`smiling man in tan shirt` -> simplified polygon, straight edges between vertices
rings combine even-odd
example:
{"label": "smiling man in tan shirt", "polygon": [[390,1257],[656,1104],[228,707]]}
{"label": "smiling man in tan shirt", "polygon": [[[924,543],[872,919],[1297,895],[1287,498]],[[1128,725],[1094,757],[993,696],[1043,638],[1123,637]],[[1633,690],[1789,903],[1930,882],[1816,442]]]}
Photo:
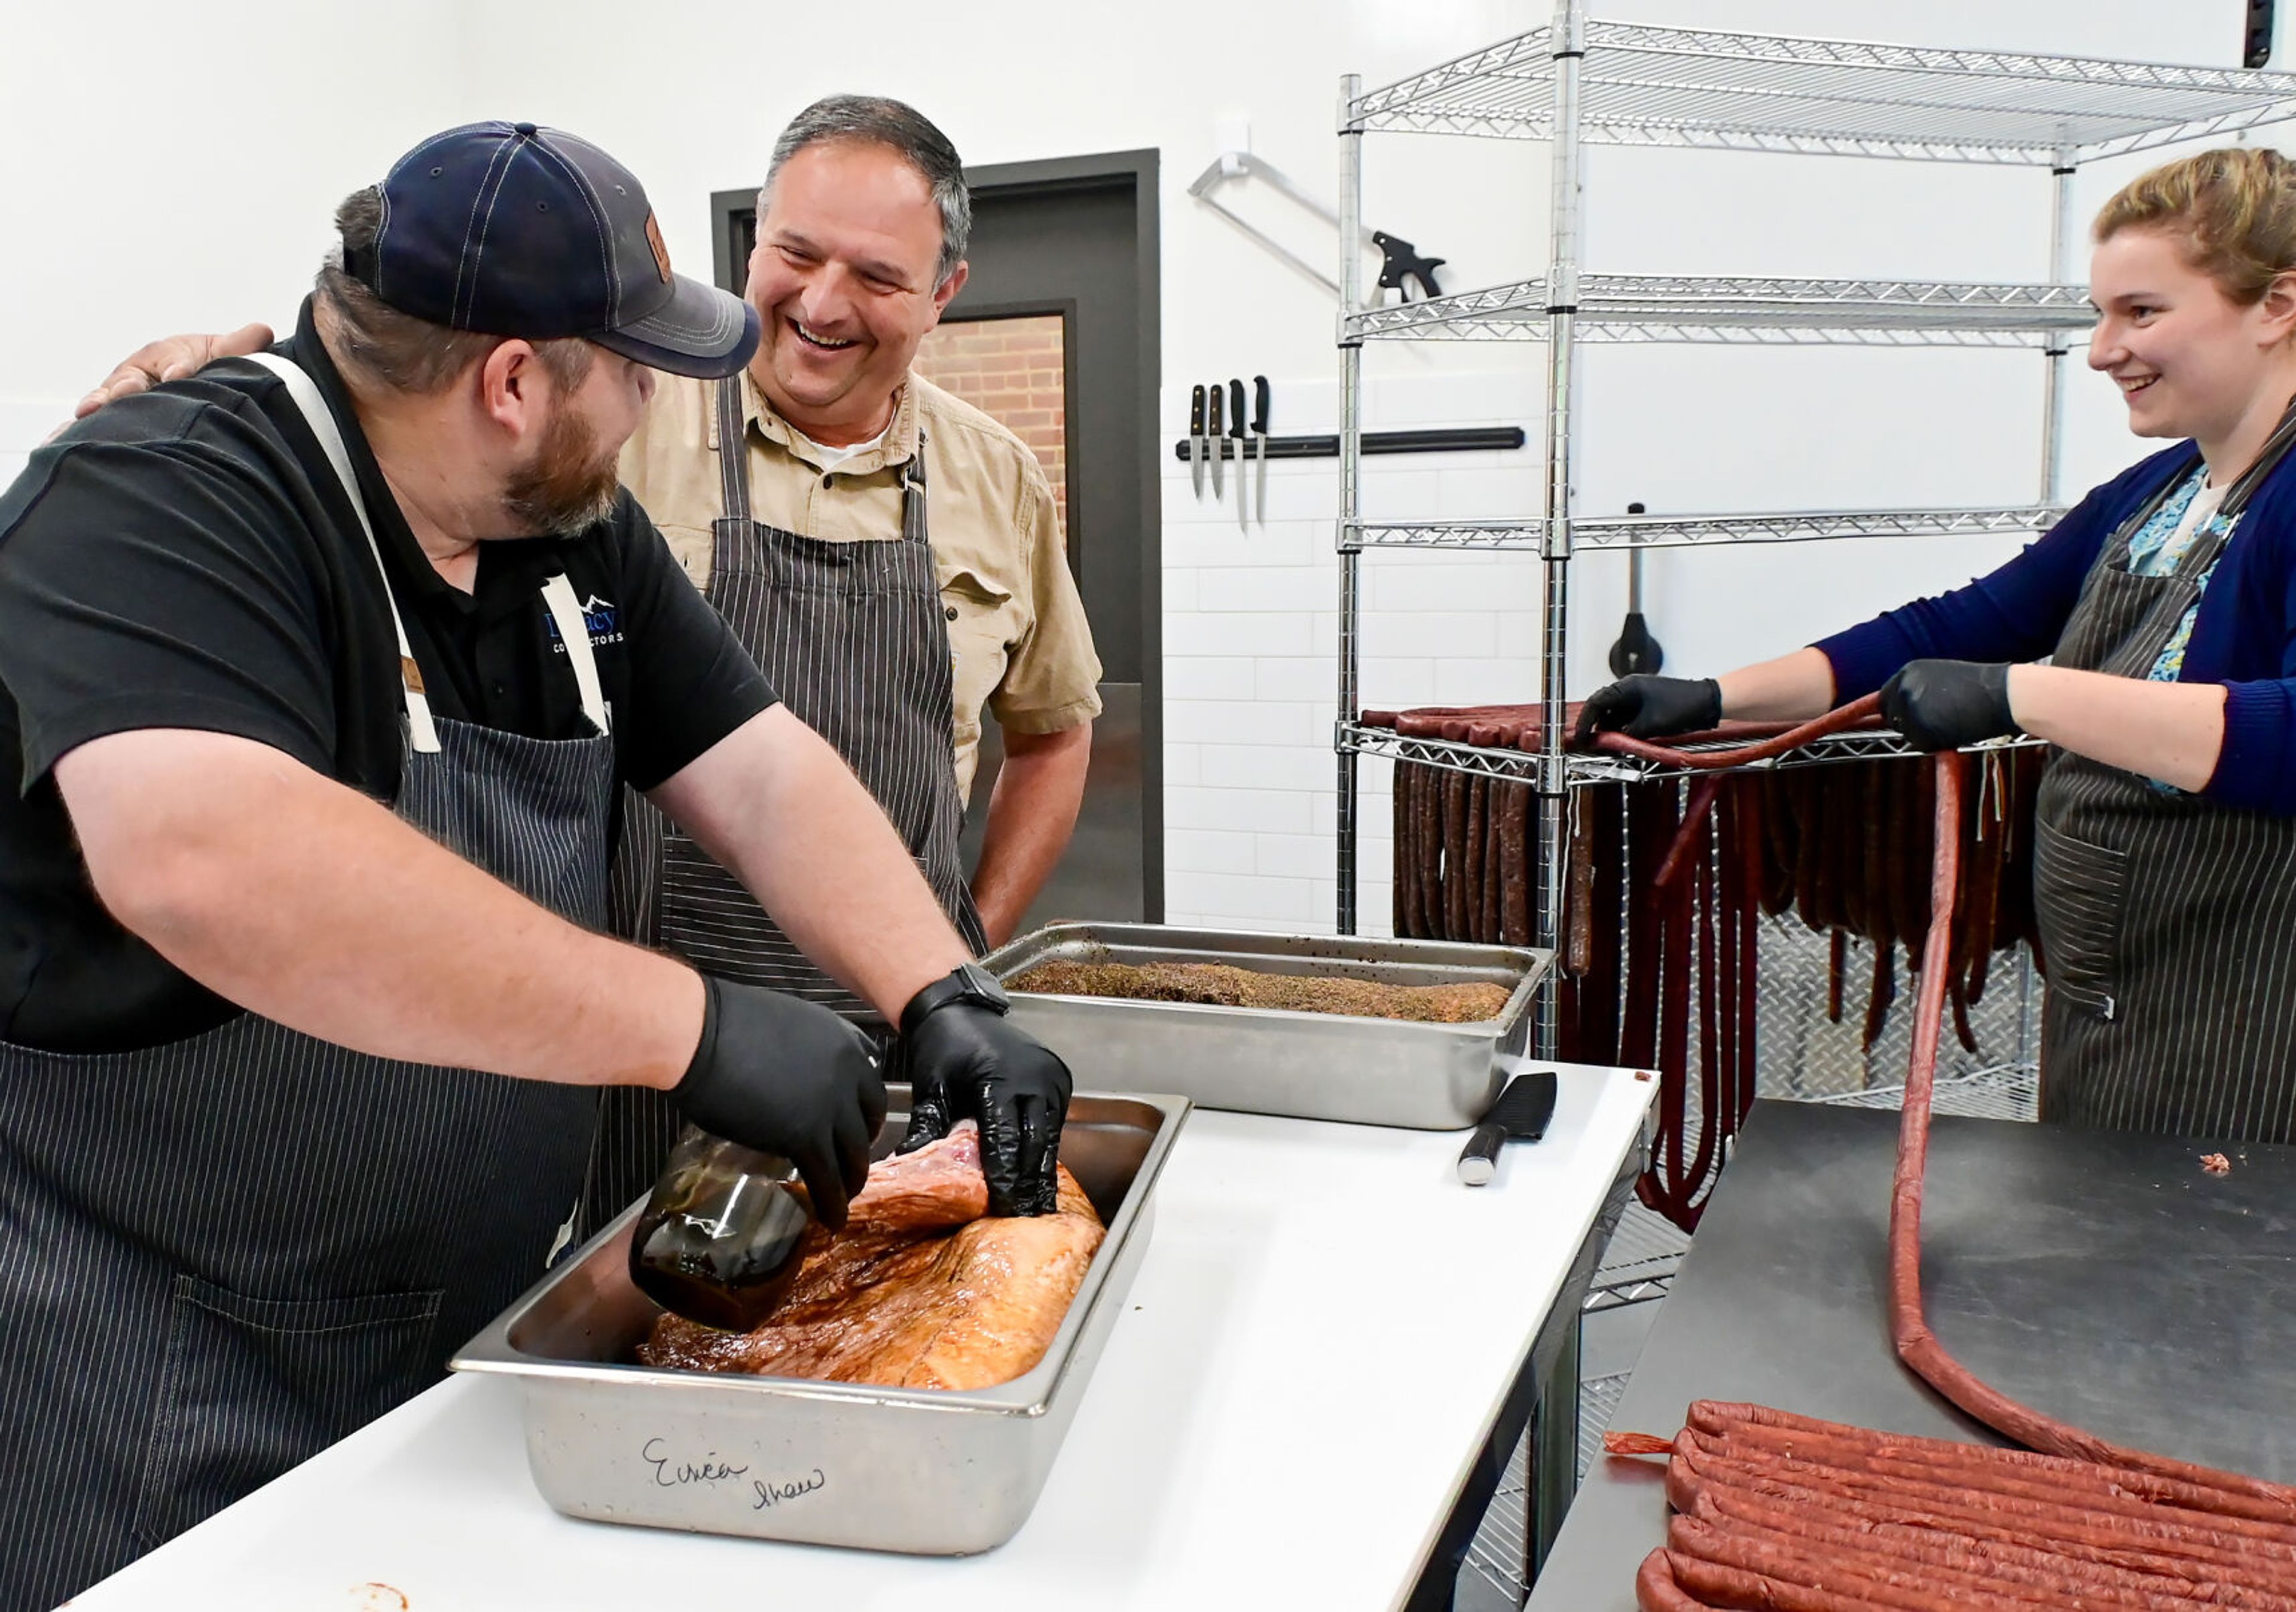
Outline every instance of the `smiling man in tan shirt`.
{"label": "smiling man in tan shirt", "polygon": [[[954,762],[960,795],[970,797],[985,708],[1004,731],[1007,771],[1088,747],[1090,721],[1099,713],[1099,663],[1062,547],[1052,490],[1035,457],[1011,430],[920,376],[906,373],[882,440],[846,456],[815,441],[776,409],[752,375],[743,377],[743,418],[754,520],[832,542],[872,541],[900,531],[903,468],[916,452],[921,428],[928,442],[932,551],[954,666]],[[721,497],[718,430],[706,383],[661,385],[644,421],[622,454],[622,478],[651,514],[696,586],[708,586]],[[992,945],[1007,937],[1052,866],[1049,861],[1000,889],[996,879],[975,877],[974,892]],[[1002,793],[993,801],[980,872],[992,875],[991,848],[1004,849],[1020,823],[998,821]],[[1078,765],[1054,799],[1029,803],[1052,814],[1063,797],[1071,824],[1085,774]]]}
{"label": "smiling man in tan shirt", "polygon": [[[972,891],[988,945],[1008,938],[1065,847],[1081,800],[1100,667],[1062,542],[1050,487],[1036,459],[1013,432],[912,372],[917,347],[964,283],[971,204],[956,153],[939,129],[902,102],[833,95],[801,111],[779,137],[758,205],[757,245],[748,266],[747,295],[764,322],[762,346],[739,388],[749,517],[761,527],[827,544],[885,542],[903,536],[906,487],[922,455],[930,548],[952,672],[950,741],[958,806],[970,793],[985,708],[1004,730],[1007,759],[996,784]],[[667,385],[622,455],[623,476],[698,585],[709,589],[727,498],[714,384]]]}

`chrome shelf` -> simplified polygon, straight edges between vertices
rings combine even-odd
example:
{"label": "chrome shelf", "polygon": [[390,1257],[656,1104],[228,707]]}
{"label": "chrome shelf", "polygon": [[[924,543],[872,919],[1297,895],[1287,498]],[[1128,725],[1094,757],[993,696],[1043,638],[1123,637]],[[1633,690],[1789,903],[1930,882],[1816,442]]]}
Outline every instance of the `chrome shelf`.
{"label": "chrome shelf", "polygon": [[[1781,345],[2045,347],[2090,327],[2095,316],[2085,286],[1865,280],[1587,274],[1581,277],[1573,338],[1592,340]],[[1340,319],[1341,340],[1546,340],[1553,310],[1544,276],[1442,297],[1367,308]]]}
{"label": "chrome shelf", "polygon": [[1582,1379],[1577,1469],[1581,1479],[1603,1456],[1603,1436],[1609,1428],[1629,1382],[1631,1372],[1620,1372]]}
{"label": "chrome shelf", "polygon": [[[1920,537],[1957,535],[2046,531],[2066,511],[2048,505],[2020,508],[1846,510],[1697,516],[1632,516],[1573,520],[1570,528],[1573,550],[1709,546],[1749,543],[1786,543],[1859,537]],[[1341,532],[1340,547],[1365,549],[1536,551],[1545,536],[1543,522],[1525,521],[1361,523]]]}
{"label": "chrome shelf", "polygon": [[1529,1591],[1525,1520],[1531,1502],[1525,1454],[1530,1442],[1526,1438],[1519,1446],[1492,1497],[1483,1520],[1462,1561],[1510,1606],[1522,1607]]}
{"label": "chrome shelf", "polygon": [[1582,1313],[1596,1313],[1631,1304],[1662,1297],[1668,1292],[1691,1242],[1690,1236],[1636,1199],[1628,1199],[1582,1305]]}
{"label": "chrome shelf", "polygon": [[1640,1280],[1623,1281],[1591,1292],[1582,1306],[1582,1314],[1597,1314],[1632,1305],[1662,1299],[1670,1292],[1674,1275],[1668,1273]]}
{"label": "chrome shelf", "polygon": [[1343,722],[1339,724],[1337,744],[1339,750],[1416,763],[1475,776],[1537,784],[1539,781],[1540,757],[1535,753],[1473,746],[1460,742],[1406,737],[1393,730]]}
{"label": "chrome shelf", "polygon": [[[1542,758],[1536,753],[1401,735],[1393,730],[1343,722],[1337,727],[1340,750],[1412,762],[1467,775],[1539,784]],[[1864,729],[1829,735],[1775,758],[1720,771],[1780,769],[1887,757],[1907,757],[1921,754],[1898,734],[1888,729]],[[1565,758],[1570,787],[1695,775],[1690,769],[1604,752],[1573,754]],[[1972,752],[2032,746],[2042,741],[2022,737],[1971,747]],[[1689,747],[1693,752],[1729,748],[1715,743]]]}
{"label": "chrome shelf", "polygon": [[[2296,117],[2296,75],[1696,30],[1587,20],[1579,75],[1579,137],[1586,142],[2050,167],[2224,135]],[[1341,133],[1390,130],[1544,140],[1554,135],[1554,30],[1543,27],[1352,99],[1342,109]]]}
{"label": "chrome shelf", "polygon": [[[2003,1120],[2030,1121],[2038,1119],[2038,1069],[2034,1062],[2018,1061],[1992,1066],[1958,1075],[1937,1076],[1932,1086],[1932,1109],[1935,1113]],[[1827,1105],[1896,1110],[1902,1108],[1905,1087],[1898,1084],[1810,1099]]]}

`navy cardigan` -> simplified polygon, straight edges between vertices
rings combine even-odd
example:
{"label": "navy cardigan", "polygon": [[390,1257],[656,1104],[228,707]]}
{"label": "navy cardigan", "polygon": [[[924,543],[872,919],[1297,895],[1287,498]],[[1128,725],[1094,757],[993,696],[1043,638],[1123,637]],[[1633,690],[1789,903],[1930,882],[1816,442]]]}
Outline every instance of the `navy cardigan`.
{"label": "navy cardigan", "polygon": [[[2229,806],[2296,815],[2296,453],[2269,471],[2243,511],[2201,600],[2179,681],[2222,684],[2227,690],[2223,746],[2204,796]],[[2050,530],[1996,571],[1955,592],[1920,600],[1816,642],[1833,667],[1836,700],[1844,702],[1874,691],[1910,659],[1936,658],[1991,662],[2036,660],[2053,652],[2091,570],[2110,537],[2150,498],[2197,466],[2198,447],[2187,441],[2149,457],[2094,490]]]}

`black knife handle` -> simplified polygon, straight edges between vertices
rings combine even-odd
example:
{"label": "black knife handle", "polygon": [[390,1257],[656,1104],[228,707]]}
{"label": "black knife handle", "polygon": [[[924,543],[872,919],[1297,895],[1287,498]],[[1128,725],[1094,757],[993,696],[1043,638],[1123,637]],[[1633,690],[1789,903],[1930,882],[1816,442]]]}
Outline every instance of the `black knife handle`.
{"label": "black knife handle", "polygon": [[1460,1179],[1466,1185],[1479,1187],[1488,1183],[1495,1175],[1498,1153],[1506,1138],[1505,1128],[1496,1122],[1487,1122],[1477,1128],[1459,1154],[1457,1167]]}
{"label": "black knife handle", "polygon": [[1206,403],[1206,388],[1201,383],[1193,387],[1192,394],[1188,435],[1192,437],[1201,437],[1205,435]]}
{"label": "black knife handle", "polygon": [[1216,439],[1223,436],[1223,389],[1215,382],[1209,389],[1208,435]]}
{"label": "black knife handle", "polygon": [[1253,380],[1255,408],[1251,428],[1253,434],[1264,437],[1267,433],[1271,391],[1268,377],[1259,375]]}
{"label": "black knife handle", "polygon": [[1228,383],[1231,408],[1232,427],[1230,434],[1240,440],[1245,438],[1249,430],[1244,382],[1240,379],[1232,379]]}

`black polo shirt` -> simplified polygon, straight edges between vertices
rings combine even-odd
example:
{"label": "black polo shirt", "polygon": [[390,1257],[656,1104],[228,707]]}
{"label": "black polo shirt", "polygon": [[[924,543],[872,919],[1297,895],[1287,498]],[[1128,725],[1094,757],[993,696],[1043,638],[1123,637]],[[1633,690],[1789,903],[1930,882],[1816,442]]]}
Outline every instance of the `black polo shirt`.
{"label": "black polo shirt", "polygon": [[[114,922],[96,899],[51,773],[58,757],[92,738],[159,727],[216,731],[255,740],[384,802],[396,798],[402,760],[402,697],[389,608],[369,549],[341,487],[279,378],[248,361],[224,361],[197,376],[108,406],[41,449],[0,499],[0,1041],[68,1052],[148,1046],[209,1028],[235,1011]],[[421,552],[360,431],[347,392],[316,335],[308,301],[295,337],[275,349],[313,374],[340,424],[434,714],[542,739],[584,735],[578,689],[539,590],[562,570],[584,606],[624,780],[642,790],[660,783],[775,700],[758,667],[681,570],[652,523],[625,489],[609,518],[571,538],[486,541],[472,593],[446,583]]]}

